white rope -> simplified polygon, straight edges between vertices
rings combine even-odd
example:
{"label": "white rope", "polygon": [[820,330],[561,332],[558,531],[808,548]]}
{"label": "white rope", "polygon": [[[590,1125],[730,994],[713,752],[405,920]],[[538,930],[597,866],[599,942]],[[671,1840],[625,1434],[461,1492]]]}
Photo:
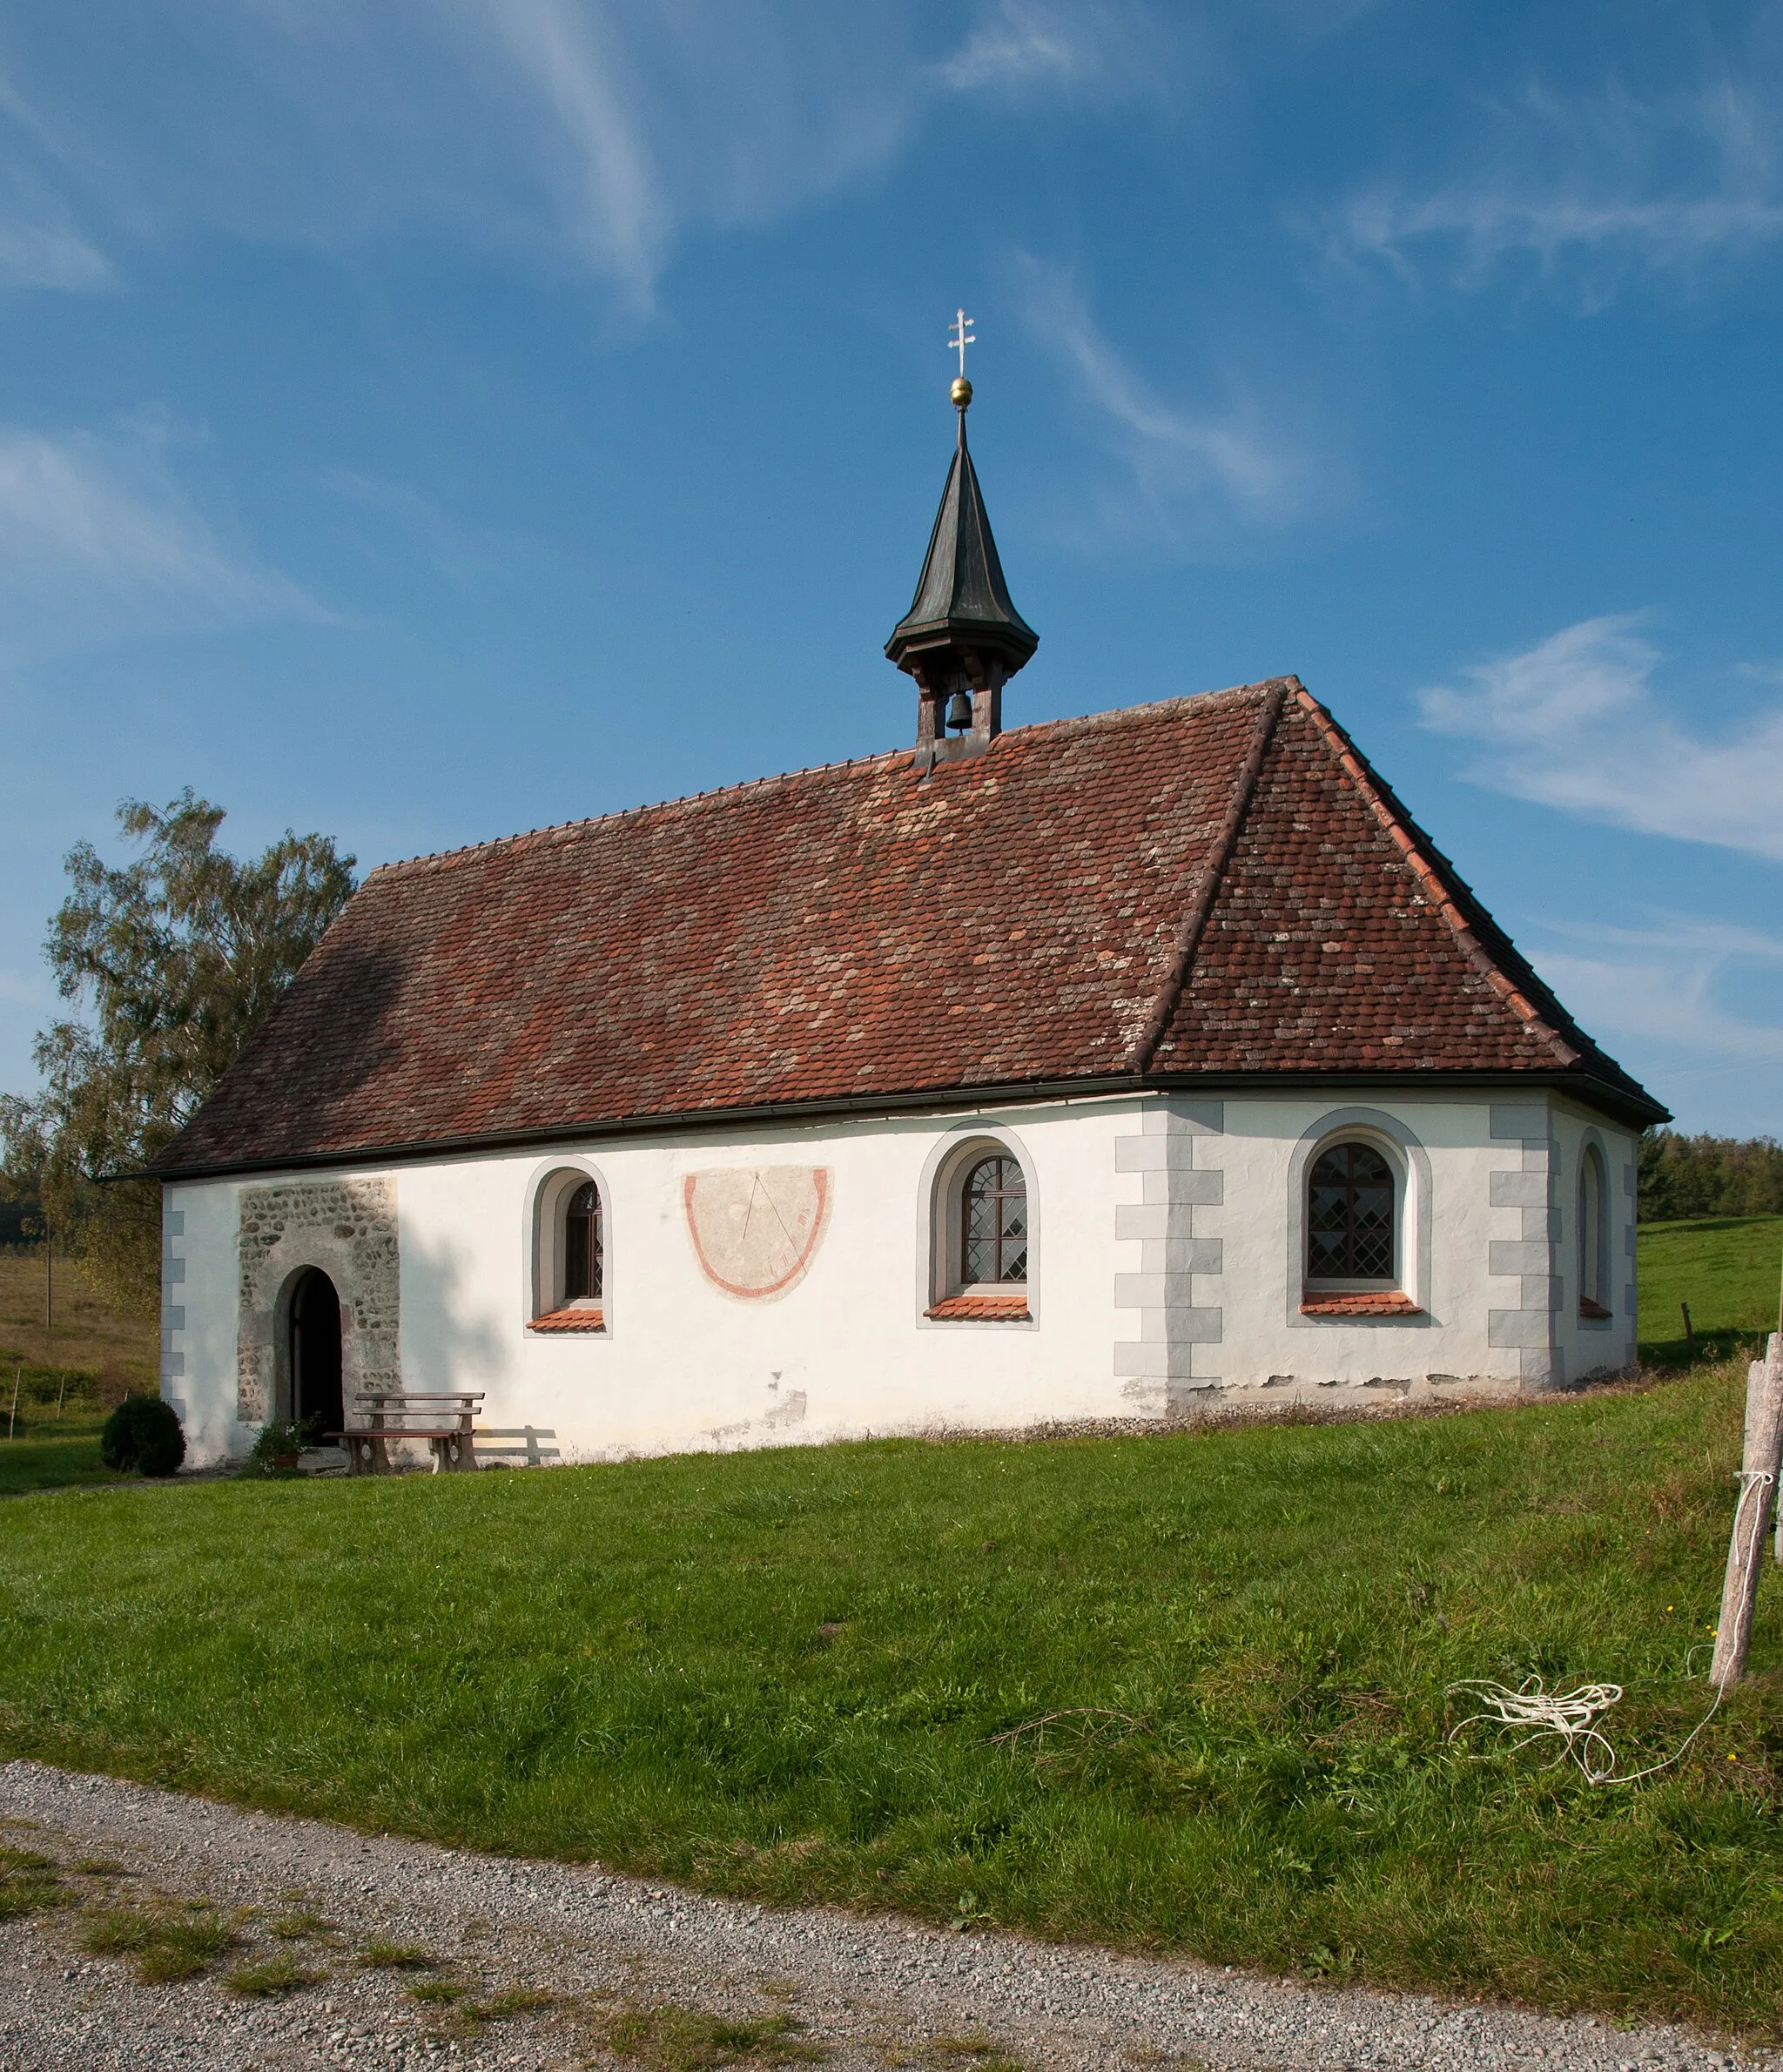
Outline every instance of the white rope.
{"label": "white rope", "polygon": [[1595,1722],[1624,1696],[1622,1686],[1604,1683],[1585,1684],[1567,1692],[1548,1692],[1540,1677],[1531,1677],[1516,1690],[1491,1679],[1467,1679],[1450,1686],[1450,1695],[1464,1692],[1479,1700],[1482,1709],[1457,1723],[1446,1737],[1451,1744],[1468,1726],[1484,1722],[1504,1727],[1527,1729],[1523,1737],[1500,1753],[1511,1754],[1552,1733],[1562,1742],[1551,1768],[1572,1758],[1591,1783],[1605,1782],[1613,1773],[1616,1754]]}
{"label": "white rope", "polygon": [[[1490,1679],[1465,1679],[1449,1687],[1449,1695],[1468,1692],[1483,1708],[1457,1723],[1446,1738],[1450,1744],[1468,1727],[1480,1722],[1527,1732],[1502,1753],[1512,1754],[1550,1734],[1558,1737],[1561,1744],[1550,1769],[1572,1759],[1590,1784],[1629,1785],[1676,1764],[1714,1716],[1725,1692],[1719,1685],[1708,1712],[1669,1757],[1635,1773],[1616,1775],[1617,1752],[1596,1724],[1624,1695],[1623,1686],[1606,1683],[1583,1684],[1566,1692],[1548,1692],[1539,1677],[1531,1677],[1517,1690]],[[1776,1479],[1769,1471],[1742,1470],[1733,1535],[1736,1544],[1749,1497],[1769,1487]],[[1748,1566],[1755,1557],[1764,1516],[1762,1497],[1755,1512],[1746,1559]]]}

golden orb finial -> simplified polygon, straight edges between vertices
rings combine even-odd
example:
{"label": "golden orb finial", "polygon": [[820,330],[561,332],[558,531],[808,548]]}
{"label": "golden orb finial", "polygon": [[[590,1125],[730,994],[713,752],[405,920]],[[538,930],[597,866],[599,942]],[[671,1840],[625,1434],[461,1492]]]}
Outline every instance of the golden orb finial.
{"label": "golden orb finial", "polygon": [[973,392],[972,383],[963,374],[954,379],[950,388],[951,399],[956,407],[963,411],[968,407],[972,398]]}

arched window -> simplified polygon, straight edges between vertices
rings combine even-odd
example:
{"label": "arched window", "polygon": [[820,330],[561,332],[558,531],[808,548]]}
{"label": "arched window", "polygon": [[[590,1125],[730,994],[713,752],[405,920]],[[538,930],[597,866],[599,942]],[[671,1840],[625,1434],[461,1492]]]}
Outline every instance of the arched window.
{"label": "arched window", "polygon": [[1028,1259],[1028,1218],[1026,1180],[1019,1160],[1001,1154],[978,1159],[966,1174],[961,1200],[961,1285],[1026,1282]]}
{"label": "arched window", "polygon": [[1586,1144],[1581,1159],[1578,1211],[1579,1315],[1591,1322],[1608,1318],[1611,1313],[1607,1304],[1606,1176],[1601,1154],[1594,1145]]}
{"label": "arched window", "polygon": [[1391,1284],[1396,1272],[1394,1169],[1382,1153],[1363,1142],[1344,1142],[1328,1148],[1315,1162],[1309,1180],[1307,1281],[1312,1284]]}
{"label": "arched window", "polygon": [[605,1199],[601,1181],[582,1167],[544,1171],[535,1181],[531,1209],[531,1257],[526,1326],[528,1331],[547,1334],[606,1334],[610,1329],[609,1263]]}
{"label": "arched window", "polygon": [[562,1302],[567,1304],[581,1301],[598,1301],[602,1295],[602,1242],[599,1191],[594,1181],[587,1181],[568,1196],[564,1210],[562,1283]]}

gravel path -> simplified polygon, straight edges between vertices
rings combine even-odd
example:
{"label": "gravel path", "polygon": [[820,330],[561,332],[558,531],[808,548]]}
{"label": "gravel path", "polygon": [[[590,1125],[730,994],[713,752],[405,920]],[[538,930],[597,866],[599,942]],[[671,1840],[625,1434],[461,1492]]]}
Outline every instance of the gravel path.
{"label": "gravel path", "polygon": [[[1437,2072],[1524,2064],[1618,2072],[1623,2068],[1733,2066],[1734,2056],[1692,2033],[1288,1984],[1212,1968],[820,1911],[777,1912],[646,1883],[589,1866],[493,1858],[235,1809],[137,1786],[17,1762],[0,1765],[0,1843],[52,1861],[36,1875],[48,1904],[0,1921],[0,2068],[13,2072],[309,2068],[693,2067],[730,2062],[702,2047],[701,2016],[754,2024],[751,2063],[773,2063],[777,2035],[842,2072],[900,2066],[970,2072],[1084,2072],[1109,2067],[1385,2069]],[[187,1921],[232,1927],[238,1943],[185,1981],[145,1982],[138,1957],[83,1953],[79,1939],[94,1917],[165,1917],[171,1906]],[[283,1958],[314,1982],[256,1999],[231,1989],[232,1972]],[[365,1962],[407,1948],[411,1968]]]}

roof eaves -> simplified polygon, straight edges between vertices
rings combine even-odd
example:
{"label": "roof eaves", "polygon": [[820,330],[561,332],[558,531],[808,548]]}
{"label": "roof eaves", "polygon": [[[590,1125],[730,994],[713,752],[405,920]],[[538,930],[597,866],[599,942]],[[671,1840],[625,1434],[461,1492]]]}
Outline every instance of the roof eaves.
{"label": "roof eaves", "polygon": [[400,1140],[370,1140],[333,1148],[212,1160],[187,1165],[153,1162],[141,1169],[105,1174],[105,1181],[153,1179],[172,1184],[264,1173],[498,1155],[525,1148],[636,1136],[753,1127],[762,1125],[986,1110],[993,1107],[1094,1101],[1112,1099],[1346,1088],[1388,1093],[1545,1089],[1570,1094],[1640,1127],[1669,1116],[1651,1097],[1586,1070],[1492,1068],[1406,1072],[1255,1069],[1168,1070],[1138,1075],[1127,1072],[773,1101],[727,1107],[593,1117],[561,1124]]}

